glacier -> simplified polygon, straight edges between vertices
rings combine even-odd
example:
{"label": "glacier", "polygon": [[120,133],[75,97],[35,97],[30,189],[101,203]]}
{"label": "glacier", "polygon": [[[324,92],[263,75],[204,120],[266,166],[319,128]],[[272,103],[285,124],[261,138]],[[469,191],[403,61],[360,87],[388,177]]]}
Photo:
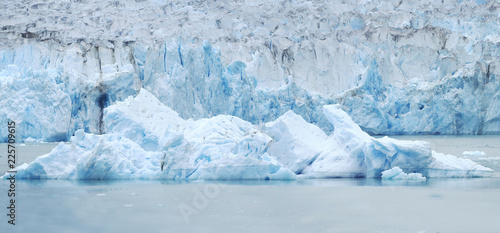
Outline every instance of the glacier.
{"label": "glacier", "polygon": [[[10,119],[19,123],[19,141],[29,138],[46,141],[67,141],[81,128],[87,133],[105,134],[103,109],[136,94],[144,87],[184,119],[199,119],[222,115],[232,115],[256,125],[276,120],[290,110],[327,133],[333,132],[334,127],[323,113],[323,105],[339,104],[365,132],[374,135],[411,134],[500,134],[500,63],[498,59],[500,50],[499,1],[345,1],[341,2],[256,0],[243,4],[238,2],[168,1],[141,1],[125,2],[88,0],[71,2],[52,1],[18,4],[6,1],[1,3],[6,13],[0,16],[0,125]],[[0,141],[7,141],[7,134],[0,130]]]}
{"label": "glacier", "polygon": [[342,109],[341,105],[325,105],[323,109],[326,117],[336,129],[329,135],[313,124],[306,122],[301,116],[289,111],[277,119],[262,126],[254,125],[235,116],[223,115],[195,120],[185,120],[145,89],[140,89],[136,97],[131,96],[104,109],[103,126],[107,133],[103,134],[85,133],[83,129],[77,130],[68,143],[62,142],[49,153],[39,157],[30,164],[24,164],[16,168],[18,179],[143,179],[198,180],[268,180],[275,179],[284,180],[302,178],[358,177],[378,178],[386,176],[388,170],[401,171],[395,175],[406,173],[420,173],[427,177],[481,177],[493,175],[493,171],[470,160],[431,151],[429,143],[416,141],[403,141],[387,138],[375,139],[362,130]]}

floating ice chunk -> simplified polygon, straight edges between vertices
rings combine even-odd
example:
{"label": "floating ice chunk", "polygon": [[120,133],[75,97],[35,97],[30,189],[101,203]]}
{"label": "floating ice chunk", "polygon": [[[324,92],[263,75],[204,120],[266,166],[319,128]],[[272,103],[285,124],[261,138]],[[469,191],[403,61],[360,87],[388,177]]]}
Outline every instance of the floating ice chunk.
{"label": "floating ice chunk", "polygon": [[[386,137],[378,139],[374,139],[372,140],[374,148],[377,151],[373,153],[376,154],[380,152],[384,154],[386,161],[390,163],[392,167],[397,166],[409,172],[422,172],[428,165],[432,160],[432,154],[430,144],[426,142],[422,141],[417,141],[397,140],[392,138]],[[371,161],[375,161],[374,159],[370,159]]]}
{"label": "floating ice chunk", "polygon": [[424,181],[427,179],[420,173],[410,173],[408,174],[404,172],[401,168],[397,166],[383,172],[382,173],[382,179],[385,180],[420,180]]}
{"label": "floating ice chunk", "polygon": [[154,179],[158,179],[161,161],[161,152],[150,152],[146,151],[136,143],[126,138],[114,138],[110,135],[99,136],[97,135],[90,136],[95,138],[95,145],[80,156],[77,160],[75,171],[70,174],[69,178],[78,179]]}
{"label": "floating ice chunk", "polygon": [[24,142],[36,142],[37,140],[33,138],[29,137],[25,139]]}
{"label": "floating ice chunk", "polygon": [[[426,168],[432,160],[430,146],[427,142],[397,140],[386,137],[379,139],[373,138],[363,131],[344,111],[340,109],[340,105],[327,105],[323,107],[327,119],[331,122],[335,129],[329,140],[329,144],[330,148],[325,150],[317,160],[319,164],[322,160],[329,161],[321,165],[323,172],[326,167],[331,167],[339,170],[338,165],[342,163],[352,171],[349,176],[353,175],[365,177],[380,177],[382,171],[398,166],[407,171],[412,172],[419,172]],[[316,167],[316,161],[310,167]]]}
{"label": "floating ice chunk", "polygon": [[295,174],[267,153],[268,144],[272,140],[269,136],[258,130],[251,124],[236,117],[221,115],[214,118],[184,121],[178,117],[176,113],[159,102],[154,96],[144,89],[134,98],[130,98],[106,109],[104,120],[108,134],[100,135],[85,133],[81,130],[76,131],[69,144],[60,143],[51,153],[40,157],[26,167],[18,171],[18,178],[59,179],[224,179],[295,179]]}
{"label": "floating ice chunk", "polygon": [[[23,179],[295,179],[295,174],[264,153],[260,158],[244,157],[249,152],[244,149],[239,150],[237,145],[246,145],[241,140],[231,146],[218,148],[214,145],[207,144],[183,143],[183,153],[167,155],[159,151],[146,151],[137,143],[127,138],[111,134],[101,135],[87,134],[80,130],[71,138],[72,144],[61,143],[50,153],[39,157],[29,165],[18,168],[17,177]],[[233,154],[226,149],[235,150]]]}
{"label": "floating ice chunk", "polygon": [[17,171],[25,169],[27,167],[28,167],[29,164],[25,163],[21,164],[23,165],[16,166],[14,169],[10,169],[7,171],[13,171],[17,172]]}
{"label": "floating ice chunk", "polygon": [[432,155],[434,159],[428,168],[426,173],[428,177],[483,177],[491,176],[495,173],[492,169],[482,166],[468,159],[459,158],[452,155],[448,155],[440,153],[433,151]]}
{"label": "floating ice chunk", "polygon": [[223,115],[207,119],[201,119],[197,121],[188,121],[183,125],[184,129],[178,131],[167,130],[161,139],[165,158],[165,164],[164,175],[172,179],[182,178],[193,179],[266,179],[295,179],[295,174],[286,168],[274,158],[269,156],[267,151],[271,138],[257,129],[251,124],[236,117]]}
{"label": "floating ice chunk", "polygon": [[34,161],[28,165],[18,170],[17,177],[23,179],[118,179],[157,178],[158,174],[153,172],[159,169],[161,153],[157,152],[149,152],[144,150],[136,143],[126,138],[115,138],[114,135],[97,135],[84,133],[83,130],[78,130],[71,139],[72,144],[61,143],[57,146],[48,154],[40,156]]}
{"label": "floating ice chunk", "polygon": [[477,160],[493,161],[497,160],[500,161],[500,156],[497,156],[493,157],[485,157],[477,158]]}
{"label": "floating ice chunk", "polygon": [[488,176],[492,174],[492,170],[481,166],[469,160],[465,161],[451,155],[443,157],[432,152],[429,143],[420,141],[407,141],[397,140],[386,137],[379,139],[372,138],[366,133],[356,124],[352,120],[345,112],[340,109],[340,105],[328,105],[323,108],[326,116],[335,128],[333,134],[329,136],[321,149],[322,152],[312,164],[304,169],[303,173],[305,177],[381,177],[381,172],[397,166],[403,170],[412,173],[421,173],[428,177],[453,177]]}
{"label": "floating ice chunk", "polygon": [[464,151],[463,154],[464,157],[483,157],[488,155],[483,151]]}

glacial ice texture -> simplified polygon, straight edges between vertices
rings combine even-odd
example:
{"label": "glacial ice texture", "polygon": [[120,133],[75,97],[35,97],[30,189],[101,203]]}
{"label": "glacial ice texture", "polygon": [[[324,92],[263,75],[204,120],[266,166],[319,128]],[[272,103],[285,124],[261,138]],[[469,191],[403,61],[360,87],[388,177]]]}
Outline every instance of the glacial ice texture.
{"label": "glacial ice texture", "polygon": [[17,168],[17,178],[34,179],[137,179],[240,180],[296,179],[298,175],[305,178],[356,177],[388,177],[396,179],[424,179],[422,175],[429,177],[476,177],[491,176],[494,171],[468,160],[433,152],[427,142],[400,141],[386,137],[380,139],[373,138],[366,133],[342,110],[340,105],[324,105],[324,114],[335,128],[332,134],[328,135],[316,126],[307,122],[298,115],[290,111],[274,121],[265,124],[263,132],[254,125],[237,117],[224,115],[196,120],[184,120],[145,89],[141,89],[135,98],[130,97],[104,109],[103,125],[108,133],[100,135],[85,132],[81,129],[76,131],[69,144],[62,142],[48,154],[39,157],[29,165],[25,164]]}
{"label": "glacial ice texture", "polygon": [[[91,0],[67,2],[51,1],[38,3],[3,1],[1,6],[5,13],[0,15],[0,125],[8,119],[16,120],[22,128],[20,137],[55,141],[68,140],[78,128],[90,133],[106,133],[103,124],[104,108],[137,93],[140,88],[147,89],[184,119],[200,119],[224,114],[236,116],[253,124],[269,122],[291,110],[328,133],[334,129],[323,114],[322,105],[339,103],[363,130],[371,134],[500,134],[500,18],[499,1],[346,1],[253,1],[244,3],[228,1],[207,2],[203,1],[99,1]],[[0,140],[6,141],[6,133],[0,130]]]}
{"label": "glacial ice texture", "polygon": [[238,180],[295,179],[295,173],[284,167],[267,153],[267,148],[271,138],[257,129],[249,123],[233,116],[222,115],[208,119],[192,120],[184,120],[175,112],[163,104],[147,90],[143,89],[135,98],[130,97],[104,110],[104,126],[109,133],[98,135],[78,130],[71,138],[71,143],[67,144],[62,142],[48,154],[41,156],[30,164],[19,167],[17,177],[29,179],[171,179],[175,180],[184,179],[194,180],[203,179]]}
{"label": "glacial ice texture", "polygon": [[382,173],[382,179],[385,180],[409,180],[424,181],[427,179],[421,175],[423,174],[417,173],[410,173],[408,174],[403,172],[402,169],[396,166],[396,167],[390,169],[383,172]]}

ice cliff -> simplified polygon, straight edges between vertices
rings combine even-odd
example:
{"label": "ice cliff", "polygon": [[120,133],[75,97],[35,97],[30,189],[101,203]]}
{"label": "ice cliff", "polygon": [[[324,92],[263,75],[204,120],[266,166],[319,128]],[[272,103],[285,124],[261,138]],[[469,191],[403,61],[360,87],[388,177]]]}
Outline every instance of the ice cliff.
{"label": "ice cliff", "polygon": [[77,130],[70,143],[62,142],[48,154],[39,157],[31,163],[17,167],[16,178],[29,179],[136,179],[241,180],[296,179],[298,175],[305,178],[358,177],[381,177],[384,171],[397,168],[400,173],[420,173],[427,177],[474,177],[491,176],[494,172],[469,160],[432,152],[428,143],[424,142],[401,141],[388,138],[376,139],[363,132],[341,108],[340,105],[324,105],[324,114],[335,128],[332,134],[328,135],[316,126],[307,122],[298,115],[290,111],[274,121],[264,125],[262,129],[237,117],[224,115],[196,120],[185,120],[179,117],[177,113],[163,104],[146,89],[142,89],[135,98],[130,97],[106,108],[104,112],[103,123],[107,133],[100,135]]}
{"label": "ice cliff", "polygon": [[[323,113],[323,105],[338,103],[362,129],[371,134],[500,134],[500,63],[498,58],[500,54],[499,1],[458,0],[454,1],[244,1],[129,1],[125,2],[81,0],[76,1],[13,2],[4,0],[1,4],[5,13],[0,15],[0,124],[4,125],[7,119],[18,121],[20,141],[28,137],[49,141],[66,141],[80,128],[89,133],[105,133],[103,110],[114,103],[136,95],[140,88],[145,88],[186,120],[206,118],[222,114],[235,116],[254,124],[271,122],[290,110],[329,134],[334,128]],[[5,131],[0,131],[0,141],[6,141]]]}

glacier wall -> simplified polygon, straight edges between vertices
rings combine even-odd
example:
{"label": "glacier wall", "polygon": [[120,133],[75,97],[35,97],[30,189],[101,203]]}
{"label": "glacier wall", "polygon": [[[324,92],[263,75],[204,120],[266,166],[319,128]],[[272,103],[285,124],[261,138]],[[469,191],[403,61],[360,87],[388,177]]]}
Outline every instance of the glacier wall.
{"label": "glacier wall", "polygon": [[[178,112],[182,118],[199,118],[225,114],[237,116],[254,124],[271,121],[290,110],[329,133],[333,128],[322,113],[322,105],[338,103],[365,132],[375,134],[500,134],[500,63],[498,58],[500,50],[499,3],[495,1],[340,1],[232,1],[144,1],[126,2],[81,0],[73,2],[49,1],[38,3],[28,1],[22,4],[8,2],[0,3],[9,13],[0,15],[0,102],[0,124],[10,118],[21,123],[20,137],[56,141],[67,140],[78,128],[93,133],[104,133],[102,120],[104,108],[137,92],[142,86],[154,94],[160,101]],[[6,134],[2,130],[0,137],[5,142]]]}
{"label": "glacier wall", "polygon": [[[47,141],[66,141],[78,129],[83,129],[88,132],[103,133],[102,121],[104,108],[114,102],[135,94],[142,86],[134,67],[133,58],[126,56],[132,53],[125,48],[114,51],[105,47],[81,46],[71,45],[59,51],[60,46],[50,43],[38,43],[36,44],[27,44],[15,49],[4,50],[0,52],[0,83],[2,90],[0,94],[2,105],[0,112],[0,123],[5,124],[8,119],[14,120],[20,128],[16,133],[19,139],[23,140],[29,138]],[[6,142],[7,132],[1,131],[0,136]]]}

